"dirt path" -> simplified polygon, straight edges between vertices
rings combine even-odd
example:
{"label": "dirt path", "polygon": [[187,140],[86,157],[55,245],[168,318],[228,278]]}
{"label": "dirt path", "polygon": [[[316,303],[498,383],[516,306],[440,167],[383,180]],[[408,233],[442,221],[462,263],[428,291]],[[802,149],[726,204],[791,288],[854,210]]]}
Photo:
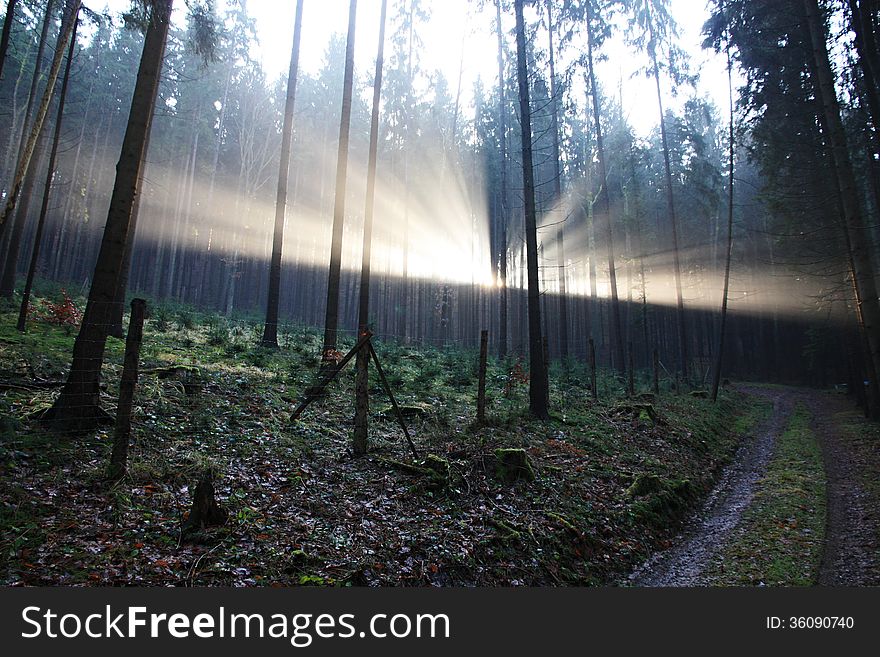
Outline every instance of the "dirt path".
{"label": "dirt path", "polygon": [[[867,421],[860,417],[846,398],[814,391],[800,391],[798,400],[811,410],[813,418],[811,427],[820,442],[827,479],[827,516],[825,550],[819,573],[818,584],[824,586],[880,586],[880,494],[880,488],[867,489],[865,481],[877,481],[877,474],[880,470],[880,447],[876,439],[877,431],[864,431],[868,426]],[[849,431],[841,431],[844,424],[852,425]]]}
{"label": "dirt path", "polygon": [[648,587],[705,586],[704,572],[729,534],[736,526],[743,512],[751,502],[756,484],[765,471],[773,453],[776,438],[784,429],[794,407],[793,394],[781,389],[743,388],[744,391],[769,399],[773,404],[772,416],[756,428],[740,447],[732,463],[728,466],[699,513],[691,519],[669,549],[656,554],[630,575],[627,585]]}
{"label": "dirt path", "polygon": [[756,483],[763,474],[773,453],[776,439],[785,428],[795,404],[801,403],[812,413],[811,427],[821,446],[827,481],[827,515],[825,545],[818,581],[823,586],[880,586],[880,487],[865,483],[876,481],[880,468],[880,448],[877,428],[860,417],[848,398],[815,390],[742,388],[747,392],[767,398],[773,402],[773,413],[743,444],[699,513],[691,519],[669,549],[656,554],[630,576],[627,584],[635,586],[707,586],[706,570],[752,500]]}

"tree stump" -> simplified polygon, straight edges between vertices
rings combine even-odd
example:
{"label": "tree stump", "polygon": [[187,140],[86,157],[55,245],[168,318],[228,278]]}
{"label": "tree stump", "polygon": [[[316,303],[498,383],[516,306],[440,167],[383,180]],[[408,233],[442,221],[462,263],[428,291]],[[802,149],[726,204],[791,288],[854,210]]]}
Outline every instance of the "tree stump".
{"label": "tree stump", "polygon": [[196,486],[189,516],[184,526],[184,530],[197,530],[213,526],[219,526],[225,524],[228,518],[228,512],[217,503],[213,484],[214,476],[213,470],[209,469],[204,472]]}
{"label": "tree stump", "polygon": [[495,449],[496,462],[495,467],[495,473],[498,478],[507,483],[513,483],[521,479],[532,481],[535,479],[535,474],[525,449]]}

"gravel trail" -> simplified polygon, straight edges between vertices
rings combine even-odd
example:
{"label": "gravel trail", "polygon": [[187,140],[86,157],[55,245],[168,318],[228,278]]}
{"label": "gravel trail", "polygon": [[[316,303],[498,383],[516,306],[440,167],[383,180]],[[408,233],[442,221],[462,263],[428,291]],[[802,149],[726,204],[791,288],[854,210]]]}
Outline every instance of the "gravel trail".
{"label": "gravel trail", "polygon": [[756,484],[763,475],[773,454],[776,439],[785,428],[794,407],[793,394],[781,389],[741,388],[746,392],[773,401],[773,411],[771,417],[756,427],[739,448],[732,462],[725,470],[700,511],[689,520],[670,548],[654,555],[628,577],[627,585],[645,587],[679,587],[707,585],[704,574],[716,553],[723,546],[728,535],[736,526],[743,512],[752,501]]}

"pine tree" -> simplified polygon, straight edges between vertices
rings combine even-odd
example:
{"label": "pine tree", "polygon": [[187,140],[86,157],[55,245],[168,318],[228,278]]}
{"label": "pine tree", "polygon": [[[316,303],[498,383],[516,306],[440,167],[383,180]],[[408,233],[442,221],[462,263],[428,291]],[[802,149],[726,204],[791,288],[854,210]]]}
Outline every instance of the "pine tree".
{"label": "pine tree", "polygon": [[515,0],[517,53],[517,72],[519,92],[523,177],[523,188],[525,207],[525,236],[527,256],[528,294],[528,320],[530,379],[530,412],[536,417],[543,420],[549,419],[547,366],[544,360],[540,300],[536,211],[532,145],[531,115],[528,72],[526,62],[526,47],[525,24],[523,12],[523,0]]}
{"label": "pine tree", "polygon": [[284,231],[293,126],[293,119],[296,91],[301,35],[303,0],[297,0],[293,41],[287,83],[287,90],[285,106],[275,211],[275,218],[270,268],[266,318],[262,340],[263,347],[278,348],[277,337]]}
{"label": "pine tree", "polygon": [[153,0],[149,5],[146,35],[124,140],[117,168],[117,173],[100,250],[84,315],[74,346],[71,368],[61,394],[43,418],[55,431],[81,432],[93,430],[107,416],[100,406],[100,376],[112,306],[116,299],[117,284],[129,235],[131,217],[137,194],[159,86],[162,63],[171,16],[173,0]]}

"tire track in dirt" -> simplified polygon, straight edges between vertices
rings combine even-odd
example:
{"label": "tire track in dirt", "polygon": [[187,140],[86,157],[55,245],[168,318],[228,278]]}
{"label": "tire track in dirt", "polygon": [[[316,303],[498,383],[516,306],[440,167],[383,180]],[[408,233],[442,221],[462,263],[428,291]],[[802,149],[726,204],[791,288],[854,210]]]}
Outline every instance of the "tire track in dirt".
{"label": "tire track in dirt", "polygon": [[[842,418],[855,412],[849,399],[816,391],[802,391],[799,399],[812,413],[811,428],[819,441],[822,452],[827,484],[827,510],[825,548],[817,582],[821,586],[880,586],[880,516],[878,494],[865,488],[863,482],[876,477],[880,469],[880,459],[877,443],[859,432],[844,431],[841,426]],[[869,422],[856,417],[855,422]]]}
{"label": "tire track in dirt", "polygon": [[654,555],[631,574],[625,584],[643,587],[669,587],[706,586],[705,571],[753,499],[756,484],[763,475],[773,454],[777,438],[787,425],[795,404],[794,396],[789,390],[742,387],[742,391],[772,401],[773,407],[771,417],[764,421],[744,439],[731,464],[726,467],[719,480],[699,512],[689,520],[670,548]]}

